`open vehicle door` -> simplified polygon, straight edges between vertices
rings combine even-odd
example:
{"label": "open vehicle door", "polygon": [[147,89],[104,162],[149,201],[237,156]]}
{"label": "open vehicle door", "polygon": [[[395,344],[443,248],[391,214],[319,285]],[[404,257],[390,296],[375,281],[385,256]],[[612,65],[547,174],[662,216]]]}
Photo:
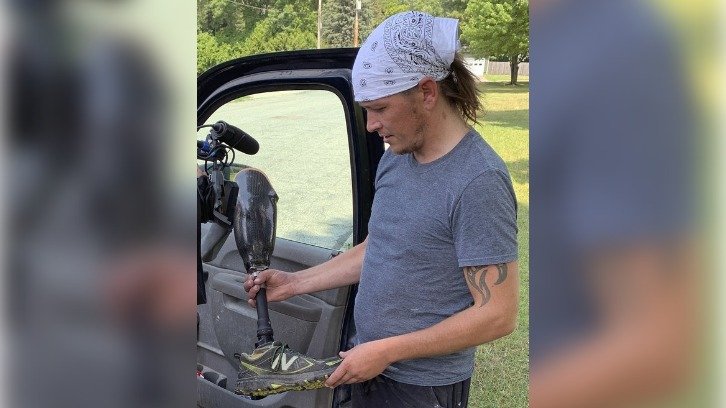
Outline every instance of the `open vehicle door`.
{"label": "open vehicle door", "polygon": [[[353,100],[351,70],[357,49],[330,49],[278,53],[245,57],[213,67],[198,78],[197,124],[202,125],[222,120],[243,130],[259,141],[260,152],[250,157],[237,151],[230,179],[240,168],[253,167],[266,173],[279,198],[277,205],[277,234],[270,268],[293,272],[324,262],[365,239],[374,191],[373,183],[377,164],[383,152],[382,139],[366,133],[364,112]],[[204,263],[207,303],[198,306],[199,322],[197,348],[199,407],[346,407],[347,387],[283,393],[256,400],[233,394],[239,364],[233,354],[253,351],[256,339],[256,311],[248,305],[243,285],[247,275],[231,233],[216,252],[211,248],[216,230],[211,223],[202,226],[202,253],[209,261]],[[347,348],[353,332],[352,313],[355,285],[291,298],[283,302],[270,303],[270,316],[276,339],[286,343],[293,349],[315,358],[330,357]],[[198,134],[199,139],[206,135],[204,127]]]}

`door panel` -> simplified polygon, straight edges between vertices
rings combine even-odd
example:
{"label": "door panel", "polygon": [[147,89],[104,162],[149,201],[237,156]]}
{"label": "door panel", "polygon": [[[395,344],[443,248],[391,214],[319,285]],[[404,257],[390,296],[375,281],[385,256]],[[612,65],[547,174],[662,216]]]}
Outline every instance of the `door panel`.
{"label": "door panel", "polygon": [[[247,277],[234,243],[234,236],[229,236],[216,259],[203,266],[208,274],[207,283],[208,304],[199,306],[200,318],[200,330],[198,344],[198,363],[227,379],[226,390],[233,391],[238,366],[233,353],[252,351],[256,338],[256,310],[248,305],[243,283]],[[270,317],[276,340],[283,341],[296,350],[314,357],[328,357],[336,354],[340,350],[341,330],[330,330],[330,327],[341,327],[346,309],[346,303],[349,287],[293,297],[283,302],[270,303]],[[323,262],[336,253],[326,249],[282,239],[277,241],[271,264],[273,268],[294,272]],[[284,393],[278,396],[264,398],[266,406],[314,407],[331,405],[333,390],[322,389],[314,391]],[[222,400],[235,400],[235,406],[245,406],[240,404],[254,401],[232,394]],[[214,398],[208,405],[201,401],[202,406],[228,406]]]}
{"label": "door panel", "polygon": [[[323,263],[339,253],[340,251],[317,247],[277,237],[270,268],[292,272]],[[231,234],[222,247],[218,256],[206,265],[214,266],[220,269],[244,272],[244,267],[234,242],[234,238]],[[347,296],[339,291],[333,290],[327,290],[311,294],[332,305],[341,306],[346,304]],[[202,233],[206,235],[209,225],[202,225]]]}

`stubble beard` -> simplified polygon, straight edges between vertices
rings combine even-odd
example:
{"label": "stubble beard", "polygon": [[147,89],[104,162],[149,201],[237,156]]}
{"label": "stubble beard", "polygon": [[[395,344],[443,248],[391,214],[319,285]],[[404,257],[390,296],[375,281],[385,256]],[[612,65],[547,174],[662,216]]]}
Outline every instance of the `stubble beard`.
{"label": "stubble beard", "polygon": [[423,146],[425,137],[425,133],[427,126],[416,108],[412,107],[410,113],[412,117],[416,122],[414,134],[413,138],[407,146],[403,146],[400,151],[396,152],[395,150],[393,152],[401,155],[411,153],[415,153],[421,150]]}
{"label": "stubble beard", "polygon": [[410,145],[406,147],[406,153],[415,153],[420,151],[423,146],[424,142],[424,135],[425,125],[421,124],[416,130],[414,139],[411,141]]}

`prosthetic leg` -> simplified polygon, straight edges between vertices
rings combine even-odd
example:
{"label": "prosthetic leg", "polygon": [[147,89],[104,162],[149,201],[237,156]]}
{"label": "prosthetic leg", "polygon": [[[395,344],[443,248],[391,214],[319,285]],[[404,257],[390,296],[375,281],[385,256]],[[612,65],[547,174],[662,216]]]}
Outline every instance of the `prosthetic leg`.
{"label": "prosthetic leg", "polygon": [[[274,247],[276,228],[276,205],[278,197],[265,174],[257,169],[247,168],[239,172],[235,178],[239,190],[233,222],[235,241],[246,270],[255,277],[262,271],[269,267]],[[273,332],[270,321],[266,293],[264,286],[256,295],[257,309],[257,347],[274,341]]]}
{"label": "prosthetic leg", "polygon": [[[257,340],[255,350],[251,353],[236,354],[240,362],[240,369],[235,389],[236,393],[259,398],[286,391],[322,388],[325,381],[342,360],[338,357],[320,360],[309,357],[290,349],[286,344],[274,340],[267,304],[266,290],[263,286],[256,295],[257,309]],[[269,267],[274,247],[276,227],[276,205],[278,197],[264,173],[256,169],[248,168],[239,172],[235,179],[239,189],[237,204],[234,216],[234,234],[237,247],[248,272],[255,276]]]}

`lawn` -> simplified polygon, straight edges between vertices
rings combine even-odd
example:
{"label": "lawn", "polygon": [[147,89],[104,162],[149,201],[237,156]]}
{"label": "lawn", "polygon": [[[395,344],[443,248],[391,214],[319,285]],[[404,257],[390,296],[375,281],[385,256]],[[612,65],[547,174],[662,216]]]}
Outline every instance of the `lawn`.
{"label": "lawn", "polygon": [[509,80],[509,76],[487,76],[480,86],[483,96],[484,109],[480,113],[480,124],[476,128],[505,161],[513,181],[518,204],[520,294],[518,328],[509,336],[479,347],[476,357],[476,366],[472,380],[469,406],[473,408],[494,407],[511,408],[528,406],[528,397],[529,349],[528,345],[529,319],[529,127],[529,77],[519,77],[519,86],[509,86],[504,84]]}

